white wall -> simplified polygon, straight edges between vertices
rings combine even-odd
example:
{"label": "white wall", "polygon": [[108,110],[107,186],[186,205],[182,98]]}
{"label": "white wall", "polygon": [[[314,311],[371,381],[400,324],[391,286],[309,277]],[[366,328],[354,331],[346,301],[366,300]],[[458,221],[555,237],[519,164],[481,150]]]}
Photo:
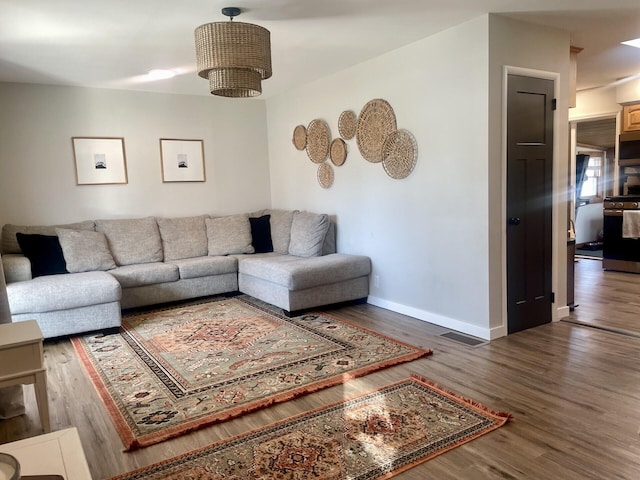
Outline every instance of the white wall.
{"label": "white wall", "polygon": [[[174,95],[99,89],[0,83],[0,223],[35,224],[52,224],[88,219],[153,215],[174,216],[207,213],[221,214],[247,211],[270,206],[265,101],[241,101],[198,96]],[[112,136],[125,138],[128,185],[76,185],[71,136]],[[204,139],[206,183],[162,183],[158,138]]]}
{"label": "white wall", "polygon": [[616,87],[606,87],[576,92],[576,107],[569,109],[569,120],[572,121],[580,119],[597,118],[615,115],[621,108],[616,99]]}
{"label": "white wall", "polygon": [[[338,217],[338,250],[369,255],[373,262],[370,302],[397,311],[485,338],[506,334],[506,319],[503,314],[503,260],[501,132],[502,124],[502,66],[509,63],[568,74],[568,35],[507,19],[492,23],[492,62],[489,61],[490,15],[481,17],[267,101],[273,206],[327,212]],[[290,143],[295,125],[306,125],[314,118],[327,120],[334,138],[338,136],[337,118],[344,109],[358,112],[371,98],[385,98],[395,109],[399,128],[406,128],[416,136],[419,153],[417,168],[406,180],[391,180],[379,165],[369,163],[361,157],[355,139],[348,141],[349,155],[344,166],[335,168],[334,187],[324,191],[316,181],[316,166]],[[560,135],[566,134],[566,113],[559,120]],[[557,229],[563,227],[566,241],[566,219],[555,219]],[[559,89],[566,98],[564,79]],[[560,152],[567,143],[558,141]],[[557,160],[566,163],[566,154]]]}
{"label": "white wall", "polygon": [[635,79],[620,83],[616,89],[616,102],[621,104],[628,103],[634,103],[640,101],[640,79],[636,78]]}
{"label": "white wall", "polygon": [[[485,337],[489,323],[488,301],[487,228],[488,193],[487,168],[487,74],[487,17],[482,17],[267,101],[273,207],[296,208],[329,213],[338,216],[338,251],[368,255],[374,260],[370,302],[385,307]],[[348,140],[349,152],[345,165],[335,168],[335,182],[332,188],[323,191],[316,179],[317,166],[291,144],[293,128],[317,118],[328,121],[333,138],[339,136],[337,122],[341,111],[352,110],[358,114],[366,102],[375,98],[384,98],[395,109],[398,127],[411,131],[417,140],[419,154],[416,168],[408,178],[396,181],[387,176],[380,164],[369,163],[360,155],[355,139]]]}

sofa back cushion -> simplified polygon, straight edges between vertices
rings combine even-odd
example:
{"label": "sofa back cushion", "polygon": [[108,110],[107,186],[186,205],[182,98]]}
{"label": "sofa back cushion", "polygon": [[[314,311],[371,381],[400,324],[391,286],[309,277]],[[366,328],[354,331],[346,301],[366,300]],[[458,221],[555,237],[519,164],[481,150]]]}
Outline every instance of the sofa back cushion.
{"label": "sofa back cushion", "polygon": [[102,271],[116,268],[116,265],[109,249],[105,235],[101,232],[74,230],[58,228],[56,231],[63,252],[67,270],[71,273],[76,273],[92,271]]}
{"label": "sofa back cushion", "polygon": [[273,251],[282,254],[288,254],[291,234],[291,227],[293,219],[293,215],[295,211],[287,210],[279,210],[276,209],[265,212],[270,214],[270,225],[273,248]]}
{"label": "sofa back cushion", "polygon": [[[281,254],[289,254],[289,246],[291,238],[291,227],[294,213],[298,210],[288,210],[266,209],[250,213],[249,217],[257,218],[266,215],[270,215],[270,226],[273,250],[274,251]],[[321,255],[333,254],[337,252],[336,243],[336,228],[335,221],[329,216],[329,228],[325,237]]]}
{"label": "sofa back cushion", "polygon": [[160,232],[165,261],[207,256],[208,250],[208,242],[205,221],[209,216],[203,215],[199,216],[170,218],[157,218],[157,222]]}
{"label": "sofa back cushion", "polygon": [[154,217],[145,218],[96,220],[96,230],[105,234],[112,255],[117,265],[127,265],[158,262],[163,262],[162,243],[157,223]]}
{"label": "sofa back cushion", "polygon": [[289,254],[296,256],[305,257],[321,256],[323,253],[323,248],[330,222],[328,215],[324,214],[317,214],[309,212],[305,212],[295,211],[292,218],[291,233],[289,248]]}
{"label": "sofa back cushion", "polygon": [[326,255],[330,254],[337,253],[336,236],[336,224],[334,220],[329,216],[329,228],[325,237],[322,251],[322,255]]}
{"label": "sofa back cushion", "polygon": [[208,240],[208,255],[224,255],[254,253],[254,248],[252,245],[252,239],[250,223],[247,215],[232,215],[228,216],[215,218],[210,218],[205,221]]}
{"label": "sofa back cushion", "polygon": [[45,226],[28,226],[9,224],[4,225],[2,229],[2,254],[12,254],[23,253],[18,243],[16,236],[17,233],[30,234],[37,234],[51,236],[56,235],[55,228],[65,228],[77,230],[96,230],[93,220],[69,224]]}

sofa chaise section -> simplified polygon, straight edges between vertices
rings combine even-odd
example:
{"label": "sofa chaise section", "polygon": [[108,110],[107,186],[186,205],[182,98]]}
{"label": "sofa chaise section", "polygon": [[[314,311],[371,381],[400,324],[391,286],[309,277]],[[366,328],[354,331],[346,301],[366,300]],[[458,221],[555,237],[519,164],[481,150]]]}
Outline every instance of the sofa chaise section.
{"label": "sofa chaise section", "polygon": [[287,255],[244,257],[239,260],[238,275],[239,288],[242,292],[260,299],[283,309],[288,313],[325,305],[366,298],[368,293],[371,264],[369,257],[335,253],[326,255],[306,258]]}
{"label": "sofa chaise section", "polygon": [[25,281],[9,283],[6,287],[13,321],[36,320],[40,327],[45,338],[49,338],[96,330],[115,328],[121,326],[121,310],[120,306],[121,288],[117,280],[111,275],[105,272],[85,272],[83,273],[42,276]]}
{"label": "sofa chaise section", "polygon": [[273,253],[267,253],[259,255],[245,255],[238,258],[238,282],[240,291],[283,309],[287,314],[320,306],[356,300],[366,299],[368,295],[371,260],[367,257],[337,253],[335,224],[328,215],[309,212],[273,210],[267,212],[272,218]]}

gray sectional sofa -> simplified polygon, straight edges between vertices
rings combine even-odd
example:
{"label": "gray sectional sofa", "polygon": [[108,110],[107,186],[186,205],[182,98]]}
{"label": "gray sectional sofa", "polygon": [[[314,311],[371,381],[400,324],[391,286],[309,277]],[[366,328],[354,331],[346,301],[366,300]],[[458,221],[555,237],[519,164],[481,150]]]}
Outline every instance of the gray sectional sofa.
{"label": "gray sectional sofa", "polygon": [[341,302],[364,299],[368,294],[371,263],[369,257],[336,253],[335,223],[326,215],[308,212],[281,210],[265,210],[249,214],[214,217],[206,215],[168,218],[156,217],[99,220],[52,226],[32,226],[4,225],[2,232],[2,260],[13,321],[36,319],[46,338],[117,327],[121,325],[121,310],[225,293],[242,292],[281,308],[287,313]]}

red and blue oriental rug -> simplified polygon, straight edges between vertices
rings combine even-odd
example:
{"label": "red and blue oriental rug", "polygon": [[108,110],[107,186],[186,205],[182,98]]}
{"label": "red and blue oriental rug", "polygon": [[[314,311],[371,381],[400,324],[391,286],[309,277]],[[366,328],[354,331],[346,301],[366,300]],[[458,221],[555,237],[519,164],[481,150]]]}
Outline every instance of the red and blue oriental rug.
{"label": "red and blue oriental rug", "polygon": [[251,480],[265,479],[292,480],[320,479],[325,480],[370,480],[388,478],[498,428],[506,423],[511,415],[491,411],[475,402],[461,397],[420,377],[413,377],[355,398],[317,409],[162,462],[115,477],[111,480],[159,480],[164,479]]}
{"label": "red and blue oriental rug", "polygon": [[73,338],[72,343],[109,413],[127,450],[148,446],[191,431],[343,382],[386,367],[413,360],[432,353],[383,336],[325,313],[312,313],[289,319],[245,295],[125,315],[120,333],[111,334],[92,334]]}

